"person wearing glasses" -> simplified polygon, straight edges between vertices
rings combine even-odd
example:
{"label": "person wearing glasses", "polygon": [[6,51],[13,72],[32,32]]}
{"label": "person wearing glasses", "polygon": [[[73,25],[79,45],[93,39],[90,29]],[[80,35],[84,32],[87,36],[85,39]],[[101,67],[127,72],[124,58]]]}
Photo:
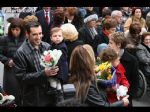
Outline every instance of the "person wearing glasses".
{"label": "person wearing glasses", "polygon": [[145,76],[146,76],[147,82],[149,86],[150,84],[150,32],[145,32],[144,34],[143,32],[142,39],[141,45],[140,43],[137,47],[138,48],[138,52],[137,50],[136,55],[139,61],[141,66],[140,67],[140,68]]}

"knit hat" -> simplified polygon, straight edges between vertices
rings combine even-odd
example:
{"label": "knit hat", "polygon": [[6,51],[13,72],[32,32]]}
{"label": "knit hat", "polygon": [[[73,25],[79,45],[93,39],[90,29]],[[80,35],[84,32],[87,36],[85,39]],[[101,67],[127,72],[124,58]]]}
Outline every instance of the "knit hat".
{"label": "knit hat", "polygon": [[84,19],[84,23],[86,23],[90,21],[95,20],[97,21],[98,19],[98,15],[92,12],[91,13],[87,13]]}
{"label": "knit hat", "polygon": [[97,47],[97,51],[98,55],[106,48],[109,46],[105,43],[101,43],[103,44],[99,44]]}

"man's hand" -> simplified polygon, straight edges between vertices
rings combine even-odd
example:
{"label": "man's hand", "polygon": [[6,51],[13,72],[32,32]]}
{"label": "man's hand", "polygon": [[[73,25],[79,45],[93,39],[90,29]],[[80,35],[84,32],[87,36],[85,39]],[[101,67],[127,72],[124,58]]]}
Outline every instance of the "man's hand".
{"label": "man's hand", "polygon": [[8,66],[10,67],[13,67],[14,63],[12,59],[8,62]]}
{"label": "man's hand", "polygon": [[57,73],[59,70],[58,66],[54,66],[56,67],[46,68],[45,67],[45,72],[46,76],[49,76],[47,77],[52,76],[58,75],[57,74]]}

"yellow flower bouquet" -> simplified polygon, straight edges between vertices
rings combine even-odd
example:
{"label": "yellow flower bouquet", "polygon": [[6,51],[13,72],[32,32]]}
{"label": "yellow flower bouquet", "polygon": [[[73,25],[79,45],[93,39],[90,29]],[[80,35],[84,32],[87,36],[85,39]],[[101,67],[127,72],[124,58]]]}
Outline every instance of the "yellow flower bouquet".
{"label": "yellow flower bouquet", "polygon": [[116,71],[115,68],[110,64],[112,63],[107,62],[103,62],[105,63],[102,63],[99,65],[98,66],[96,69],[97,77],[98,82],[100,82],[102,86],[106,87],[110,87],[116,84],[116,73],[115,75]]}

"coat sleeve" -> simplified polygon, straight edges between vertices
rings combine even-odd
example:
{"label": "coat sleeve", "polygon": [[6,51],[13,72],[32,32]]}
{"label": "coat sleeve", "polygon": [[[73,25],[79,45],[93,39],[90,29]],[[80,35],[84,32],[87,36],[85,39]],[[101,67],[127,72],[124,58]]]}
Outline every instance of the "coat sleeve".
{"label": "coat sleeve", "polygon": [[83,43],[86,43],[85,32],[82,27],[78,32],[79,32],[78,39],[83,41]]}
{"label": "coat sleeve", "polygon": [[95,88],[97,87],[92,86],[89,88],[89,92],[88,92],[86,101],[88,105],[89,104],[91,106],[99,106],[110,107],[114,107],[123,106],[123,101],[122,100],[120,101],[115,102],[111,104],[109,103],[108,102],[106,97],[101,90],[99,93],[97,89]]}
{"label": "coat sleeve", "polygon": [[5,65],[7,65],[10,59],[11,58],[9,58],[6,56],[7,52],[7,46],[8,48],[7,43],[6,37],[1,37],[0,40],[0,61]]}
{"label": "coat sleeve", "polygon": [[16,54],[15,59],[14,57],[14,61],[15,65],[14,68],[16,75],[17,78],[19,82],[24,84],[28,84],[35,85],[33,84],[37,85],[42,83],[47,80],[45,79],[47,78],[45,74],[44,70],[36,72],[28,72],[29,66],[28,68],[28,64],[26,58],[27,58],[23,52],[21,52],[17,51]]}
{"label": "coat sleeve", "polygon": [[[146,54],[146,52],[149,52],[145,50],[147,49],[142,48],[140,49],[136,52],[136,56],[137,55],[139,61],[144,64],[149,63],[150,65],[150,57],[149,59],[150,56],[148,57]],[[150,55],[150,53],[148,54]]]}
{"label": "coat sleeve", "polygon": [[[132,83],[132,87],[131,88],[130,86],[131,93],[133,96],[136,92],[137,94],[139,82],[139,74],[138,69],[139,67],[138,62],[136,58],[133,58],[131,68],[132,66],[131,76],[132,80],[131,78],[132,82],[130,83]],[[131,84],[129,85],[131,86]],[[132,89],[132,90],[131,91],[131,89]]]}

